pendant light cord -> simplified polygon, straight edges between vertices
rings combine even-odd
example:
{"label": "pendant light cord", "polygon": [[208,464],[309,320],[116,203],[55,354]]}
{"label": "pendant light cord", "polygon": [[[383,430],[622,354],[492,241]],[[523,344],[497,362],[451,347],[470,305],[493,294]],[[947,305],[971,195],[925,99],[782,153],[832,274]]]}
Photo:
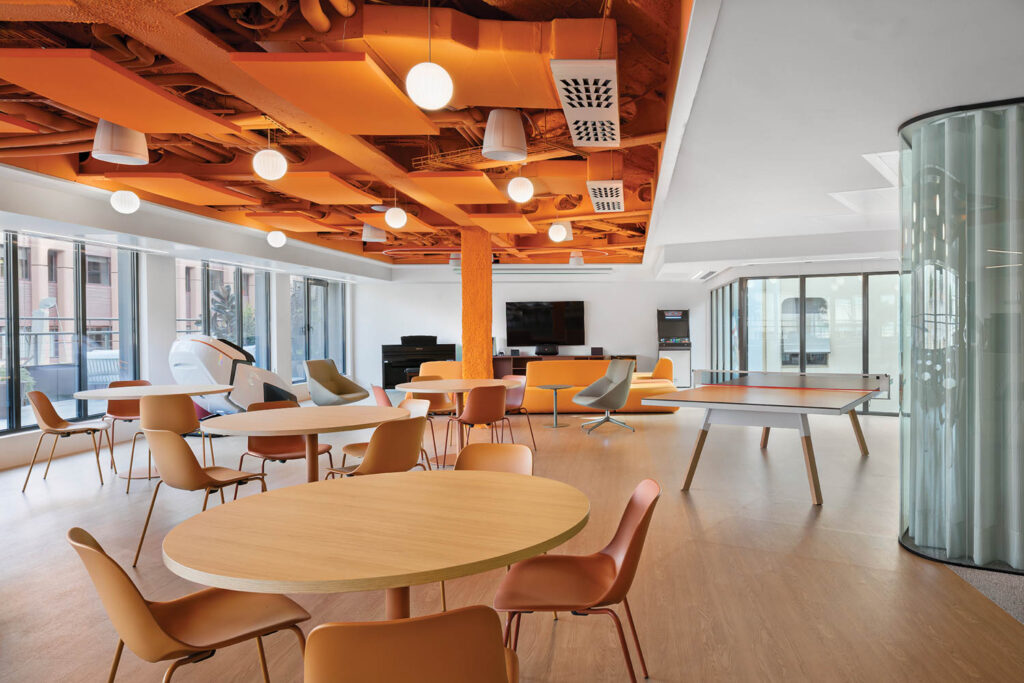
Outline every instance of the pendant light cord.
{"label": "pendant light cord", "polygon": [[428,33],[427,37],[428,39],[428,62],[432,62],[431,39],[432,33],[431,10],[431,0],[427,0],[427,5]]}

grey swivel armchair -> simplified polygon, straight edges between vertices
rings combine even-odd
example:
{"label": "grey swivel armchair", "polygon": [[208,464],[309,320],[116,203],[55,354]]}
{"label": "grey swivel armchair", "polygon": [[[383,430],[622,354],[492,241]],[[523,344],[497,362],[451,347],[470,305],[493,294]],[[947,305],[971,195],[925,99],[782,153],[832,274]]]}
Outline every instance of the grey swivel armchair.
{"label": "grey swivel armchair", "polygon": [[611,360],[604,376],[579,392],[572,399],[574,403],[583,406],[601,409],[605,410],[605,415],[599,419],[583,422],[580,427],[587,428],[588,434],[604,423],[609,422],[636,431],[633,427],[610,416],[611,411],[621,409],[628,400],[635,363],[633,360]]}
{"label": "grey swivel armchair", "polygon": [[369,398],[369,392],[347,377],[339,373],[333,360],[329,359],[304,361],[311,400],[318,406],[326,406],[343,405]]}

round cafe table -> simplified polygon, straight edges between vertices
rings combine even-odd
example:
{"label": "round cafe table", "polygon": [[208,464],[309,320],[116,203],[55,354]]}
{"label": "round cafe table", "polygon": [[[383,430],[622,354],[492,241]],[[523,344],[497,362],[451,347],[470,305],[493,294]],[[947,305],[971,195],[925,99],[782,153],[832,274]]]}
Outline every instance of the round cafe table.
{"label": "round cafe table", "polygon": [[[465,395],[474,388],[500,385],[510,389],[518,387],[519,383],[514,380],[492,379],[443,379],[401,383],[395,386],[396,390],[417,394],[454,394],[456,399],[456,415],[461,415],[464,406]],[[457,435],[459,451],[465,446],[465,438],[460,428]],[[439,465],[445,467],[448,463],[448,453],[434,460]]]}
{"label": "round cafe table", "polygon": [[571,388],[571,385],[540,385],[539,388],[553,391],[553,423],[549,425],[544,425],[550,428],[560,428],[565,427],[568,425],[558,423],[558,391],[561,390]]}
{"label": "round cafe table", "polygon": [[386,619],[410,617],[410,586],[457,578],[503,567],[554,548],[579,532],[588,522],[590,503],[584,493],[562,482],[539,477],[496,472],[435,470],[349,477],[272,490],[207,510],[176,526],[163,540],[163,561],[172,572],[190,581],[223,589],[271,593],[326,593],[386,590]]}
{"label": "round cafe table", "polygon": [[409,417],[409,412],[401,408],[350,405],[285,408],[237,413],[207,419],[200,424],[203,433],[236,436],[305,436],[307,481],[316,482],[319,478],[318,434],[373,428],[388,421]]}

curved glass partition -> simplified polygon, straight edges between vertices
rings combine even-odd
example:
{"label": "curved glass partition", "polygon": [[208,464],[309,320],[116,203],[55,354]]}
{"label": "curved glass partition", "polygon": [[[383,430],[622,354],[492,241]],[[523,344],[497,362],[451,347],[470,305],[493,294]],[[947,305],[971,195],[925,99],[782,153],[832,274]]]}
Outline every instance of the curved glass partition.
{"label": "curved glass partition", "polygon": [[1024,573],[1024,316],[1024,103],[1004,103],[934,115],[905,124],[901,129],[900,195],[901,199],[901,543],[913,551],[943,561]]}

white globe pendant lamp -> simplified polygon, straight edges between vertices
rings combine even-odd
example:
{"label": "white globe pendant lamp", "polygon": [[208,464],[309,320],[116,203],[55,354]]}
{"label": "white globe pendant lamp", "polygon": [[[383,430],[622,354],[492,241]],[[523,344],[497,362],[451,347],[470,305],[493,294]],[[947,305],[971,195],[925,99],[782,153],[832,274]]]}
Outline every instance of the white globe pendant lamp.
{"label": "white globe pendant lamp", "polygon": [[287,242],[287,237],[284,232],[275,229],[274,231],[268,232],[266,238],[269,245],[274,248],[282,248]]}
{"label": "white globe pendant lamp", "polygon": [[526,137],[520,113],[516,110],[510,109],[492,109],[488,117],[481,153],[486,158],[499,161],[524,161],[527,156],[527,150]]}
{"label": "white globe pendant lamp", "polygon": [[551,224],[548,231],[548,235],[549,239],[555,242],[571,241],[573,238],[571,223],[568,221],[559,221]]}
{"label": "white globe pendant lamp", "polygon": [[288,164],[287,160],[282,153],[276,150],[270,148],[261,150],[254,155],[252,161],[253,169],[257,176],[266,180],[277,180],[283,177],[286,173],[288,168]]}
{"label": "white globe pendant lamp", "polygon": [[126,165],[145,165],[149,163],[149,153],[145,134],[119,125],[106,120],[100,119],[97,124],[91,155],[95,159],[110,163]]}
{"label": "white globe pendant lamp", "polygon": [[113,209],[122,214],[133,214],[141,207],[141,201],[137,194],[132,191],[126,190],[114,191],[110,197],[110,203]]}
{"label": "white globe pendant lamp", "polygon": [[454,87],[451,77],[443,67],[432,61],[431,44],[431,1],[427,1],[427,61],[414,65],[407,74],[405,79],[406,91],[411,100],[419,107],[426,110],[439,110],[446,106],[450,101],[453,95]]}
{"label": "white globe pendant lamp", "polygon": [[532,181],[528,178],[520,176],[511,180],[506,188],[509,198],[518,203],[523,203],[528,201],[533,197],[534,191],[534,187]]}
{"label": "white globe pendant lamp", "polygon": [[385,221],[388,226],[394,229],[400,229],[406,226],[407,220],[407,214],[405,210],[400,207],[395,206],[388,209],[385,213]]}

